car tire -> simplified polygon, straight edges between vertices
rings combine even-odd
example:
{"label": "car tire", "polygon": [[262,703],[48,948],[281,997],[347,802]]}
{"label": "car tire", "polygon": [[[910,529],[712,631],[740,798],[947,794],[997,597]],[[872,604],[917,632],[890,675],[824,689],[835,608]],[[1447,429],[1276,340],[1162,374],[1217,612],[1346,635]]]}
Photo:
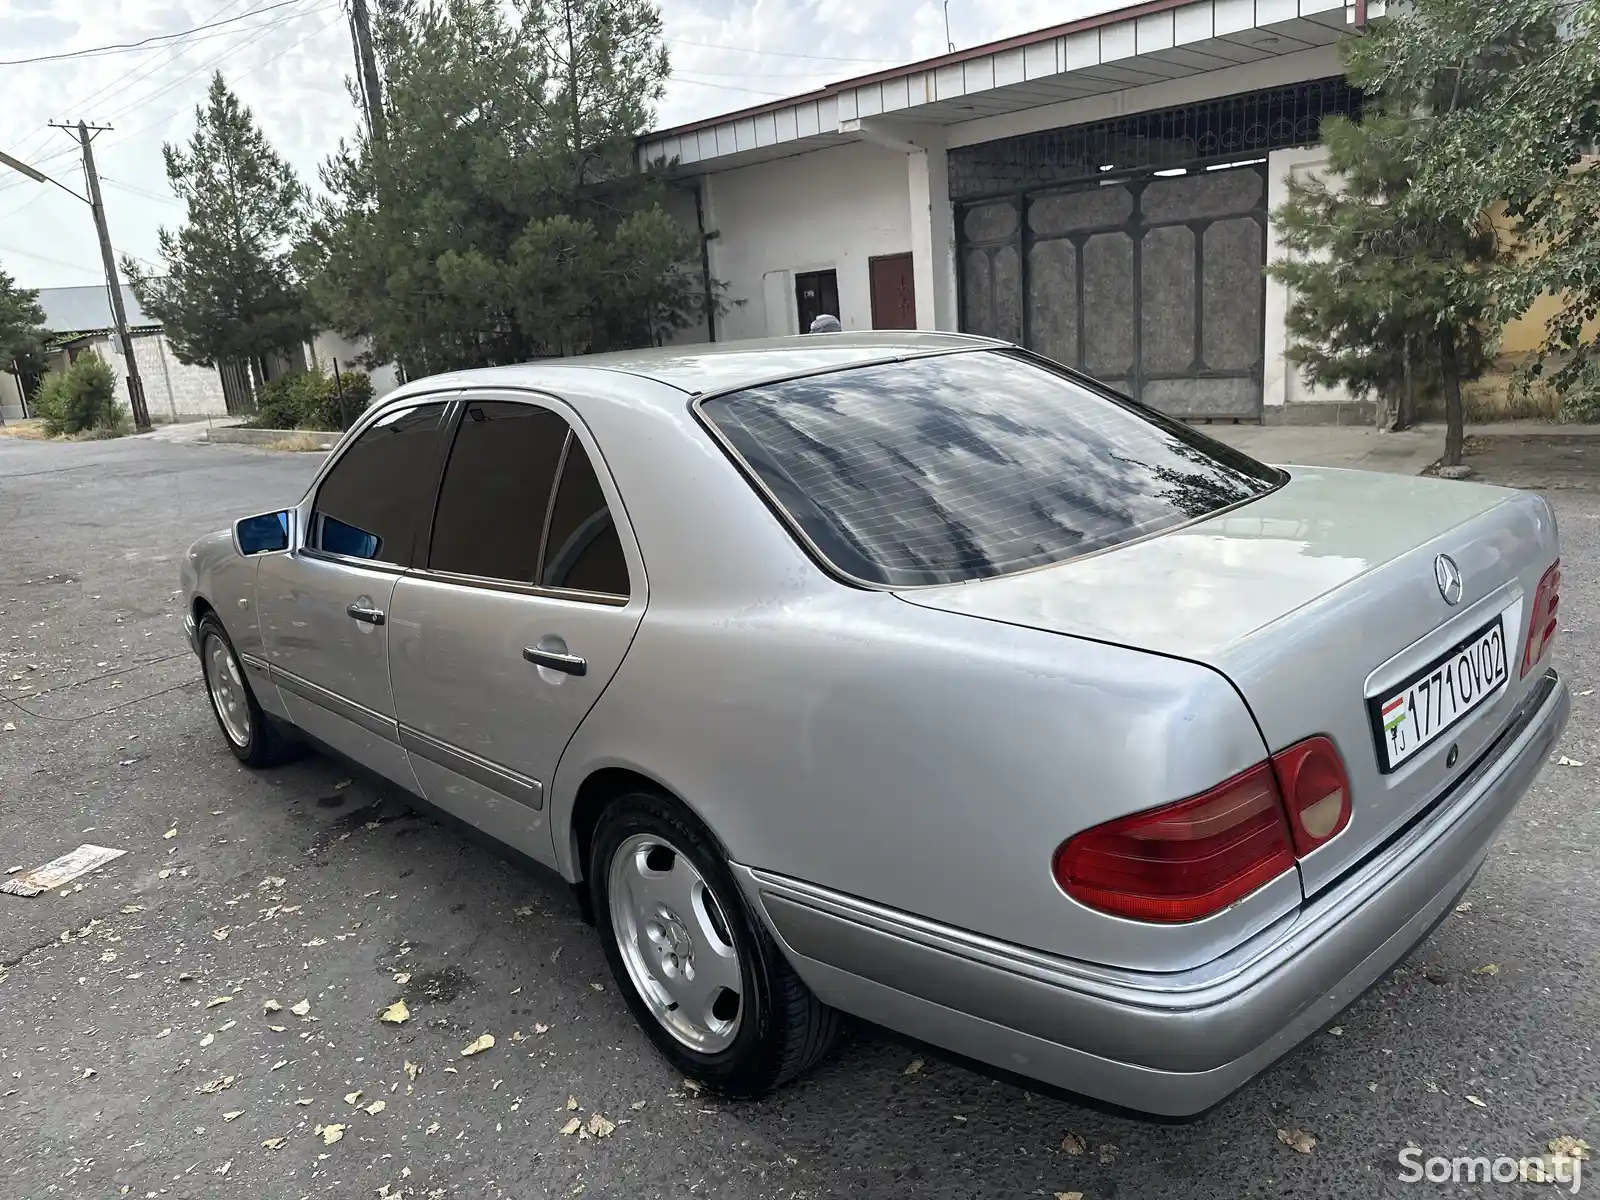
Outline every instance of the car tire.
{"label": "car tire", "polygon": [[302,753],[303,747],[288,728],[262,710],[239,661],[238,655],[219,618],[209,612],[199,623],[196,634],[207,697],[214,716],[229,748],[240,762],[253,768],[271,767],[292,760]]}
{"label": "car tire", "polygon": [[[824,1057],[838,1038],[842,1016],[818,1000],[794,972],[737,884],[719,845],[682,805],[662,795],[640,791],[619,797],[601,814],[592,841],[588,872],[590,896],[608,965],[636,1019],[662,1053],[684,1075],[726,1095],[754,1099],[787,1082]],[[706,1008],[695,995],[677,1004],[677,996],[710,988],[709,978],[737,979],[736,1008],[723,988]],[[688,948],[687,959],[673,953]]]}

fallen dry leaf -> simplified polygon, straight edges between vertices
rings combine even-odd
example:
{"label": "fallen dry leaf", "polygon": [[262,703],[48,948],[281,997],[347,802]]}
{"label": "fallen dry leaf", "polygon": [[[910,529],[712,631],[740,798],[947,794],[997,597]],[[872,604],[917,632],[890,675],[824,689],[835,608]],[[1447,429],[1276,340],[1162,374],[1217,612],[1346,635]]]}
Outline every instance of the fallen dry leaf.
{"label": "fallen dry leaf", "polygon": [[1469,1103],[1482,1108],[1486,1108],[1489,1106],[1482,1099],[1474,1095],[1469,1094],[1465,1097]]}
{"label": "fallen dry leaf", "polygon": [[120,915],[133,915],[145,910],[145,905],[130,904],[122,906],[118,911]]}
{"label": "fallen dry leaf", "polygon": [[1080,1156],[1086,1153],[1088,1148],[1086,1140],[1075,1132],[1069,1131],[1064,1138],[1061,1147],[1062,1151],[1071,1156]]}
{"label": "fallen dry leaf", "polygon": [[564,1135],[571,1135],[578,1132],[582,1125],[581,1119],[574,1117],[563,1126],[560,1131]]}
{"label": "fallen dry leaf", "polygon": [[214,1042],[215,1038],[213,1033],[207,1032],[201,1039],[199,1044],[202,1048],[210,1046]]}
{"label": "fallen dry leaf", "polygon": [[176,837],[178,832],[176,827],[172,827],[162,835],[164,839],[171,839]]}
{"label": "fallen dry leaf", "polygon": [[903,1070],[902,1074],[908,1076],[915,1075],[920,1072],[924,1065],[924,1061],[920,1056],[911,1060]]}
{"label": "fallen dry leaf", "polygon": [[213,996],[206,1004],[206,1008],[214,1008],[231,1002],[234,997],[231,995]]}
{"label": "fallen dry leaf", "polygon": [[1489,963],[1474,969],[1473,974],[1485,976],[1493,976],[1498,974],[1500,969],[1497,964]]}
{"label": "fallen dry leaf", "polygon": [[16,726],[14,722],[7,721],[3,726],[0,726],[0,730],[7,732],[12,732],[16,730]]}
{"label": "fallen dry leaf", "polygon": [[159,1039],[167,1037],[171,1035],[172,1031],[170,1027],[166,1027],[157,1034],[155,1038]]}
{"label": "fallen dry leaf", "polygon": [[404,987],[411,979],[411,972],[395,972],[393,976],[394,983],[398,986]]}
{"label": "fallen dry leaf", "polygon": [[1083,1200],[1083,1193],[1080,1191],[1067,1191],[1065,1192],[1055,1192],[1053,1196],[1053,1200]]}
{"label": "fallen dry leaf", "polygon": [[399,1000],[387,1007],[380,1015],[380,1021],[387,1023],[400,1024],[408,1020],[411,1014],[404,1000]]}
{"label": "fallen dry leaf", "polygon": [[603,984],[596,982],[590,982],[590,988],[596,992],[604,992],[605,989]]}
{"label": "fallen dry leaf", "polygon": [[260,1145],[264,1148],[275,1150],[280,1149],[286,1144],[288,1139],[284,1137],[265,1139]]}
{"label": "fallen dry leaf", "polygon": [[421,1068],[419,1064],[407,1060],[404,1064],[404,1070],[408,1079],[413,1081],[417,1079],[421,1072]]}
{"label": "fallen dry leaf", "polygon": [[496,1044],[493,1035],[485,1034],[479,1037],[460,1051],[460,1055],[464,1057],[478,1054],[491,1048]]}
{"label": "fallen dry leaf", "polygon": [[279,1001],[275,999],[269,999],[263,1002],[263,1013],[269,1013],[281,1011],[283,1007]]}
{"label": "fallen dry leaf", "polygon": [[309,1097],[300,1097],[295,1100],[295,1104],[301,1106],[308,1106],[313,1103],[313,1099]]}
{"label": "fallen dry leaf", "polygon": [[1593,694],[1594,689],[1586,689],[1588,690],[1581,691],[1577,694],[1580,696],[1586,697]]}
{"label": "fallen dry leaf", "polygon": [[1278,1128],[1276,1132],[1278,1140],[1295,1151],[1302,1154],[1310,1154],[1317,1143],[1317,1138],[1302,1130]]}
{"label": "fallen dry leaf", "polygon": [[241,1109],[236,1111],[228,1112],[223,1114],[223,1120],[226,1122],[231,1122],[235,1120],[244,1113]]}
{"label": "fallen dry leaf", "polygon": [[316,1131],[320,1134],[325,1145],[331,1145],[341,1140],[344,1135],[345,1125],[336,1123],[318,1127]]}
{"label": "fallen dry leaf", "polygon": [[215,1094],[232,1087],[236,1077],[229,1074],[229,1076],[218,1077],[198,1087],[197,1092],[201,1094]]}
{"label": "fallen dry leaf", "polygon": [[1569,1135],[1565,1135],[1548,1141],[1547,1149],[1551,1154],[1563,1155],[1575,1159],[1588,1160],[1591,1156],[1591,1147],[1585,1140]]}
{"label": "fallen dry leaf", "polygon": [[1565,755],[1558,756],[1557,765],[1569,767],[1581,767],[1585,765],[1582,761],[1572,759]]}
{"label": "fallen dry leaf", "polygon": [[308,999],[302,999],[301,1001],[292,1006],[290,1010],[294,1015],[304,1017],[310,1012],[310,1003]]}
{"label": "fallen dry leaf", "polygon": [[535,1033],[542,1035],[548,1032],[550,1026],[548,1025],[536,1022],[534,1026]]}
{"label": "fallen dry leaf", "polygon": [[364,1107],[364,1111],[371,1115],[377,1115],[385,1111],[387,1105],[384,1100],[379,1099]]}
{"label": "fallen dry leaf", "polygon": [[269,1069],[269,1071],[275,1071],[289,1065],[289,1060],[279,1060],[272,1065]]}
{"label": "fallen dry leaf", "polygon": [[263,879],[257,888],[264,889],[274,889],[283,887],[286,883],[285,877],[268,876]]}
{"label": "fallen dry leaf", "polygon": [[425,1135],[430,1136],[435,1135],[439,1132],[441,1127],[438,1122],[433,1122],[425,1129]]}
{"label": "fallen dry leaf", "polygon": [[638,1100],[630,1104],[630,1109],[637,1111],[642,1110],[646,1107],[648,1101],[642,1100]]}
{"label": "fallen dry leaf", "polygon": [[589,1118],[585,1126],[587,1132],[597,1138],[610,1137],[616,1128],[616,1124],[596,1110]]}
{"label": "fallen dry leaf", "polygon": [[1331,1036],[1342,1036],[1344,1032],[1343,1026],[1331,1026],[1328,1031]]}
{"label": "fallen dry leaf", "polygon": [[566,1109],[570,1111],[579,1109],[579,1105],[575,1096],[569,1094],[565,1105]]}
{"label": "fallen dry leaf", "polygon": [[1469,900],[1456,905],[1454,911],[1460,914],[1471,913],[1473,906]]}
{"label": "fallen dry leaf", "polygon": [[344,1102],[349,1105],[355,1105],[362,1097],[362,1091],[358,1090],[344,1095]]}

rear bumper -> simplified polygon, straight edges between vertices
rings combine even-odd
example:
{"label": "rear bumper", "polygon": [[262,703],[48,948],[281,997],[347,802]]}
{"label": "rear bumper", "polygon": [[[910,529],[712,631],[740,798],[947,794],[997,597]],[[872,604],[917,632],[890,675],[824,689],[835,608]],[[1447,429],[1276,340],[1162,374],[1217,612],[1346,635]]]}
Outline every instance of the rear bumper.
{"label": "rear bumper", "polygon": [[988,939],[748,867],[736,871],[806,983],[828,1004],[979,1061],[1128,1108],[1169,1116],[1188,1116],[1214,1105],[1327,1022],[1380,978],[1442,919],[1485,859],[1503,823],[1540,770],[1566,724],[1571,704],[1566,686],[1552,671],[1497,741],[1443,799],[1312,903],[1211,964],[1168,975],[1098,968]]}

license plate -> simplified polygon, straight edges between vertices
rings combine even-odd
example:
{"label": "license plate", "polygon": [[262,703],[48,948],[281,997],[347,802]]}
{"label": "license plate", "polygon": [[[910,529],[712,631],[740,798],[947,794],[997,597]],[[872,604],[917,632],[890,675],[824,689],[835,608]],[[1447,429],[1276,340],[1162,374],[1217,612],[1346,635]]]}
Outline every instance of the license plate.
{"label": "license plate", "polygon": [[1368,701],[1376,736],[1380,765],[1385,774],[1390,772],[1498,695],[1510,679],[1502,617],[1497,617],[1399,686]]}

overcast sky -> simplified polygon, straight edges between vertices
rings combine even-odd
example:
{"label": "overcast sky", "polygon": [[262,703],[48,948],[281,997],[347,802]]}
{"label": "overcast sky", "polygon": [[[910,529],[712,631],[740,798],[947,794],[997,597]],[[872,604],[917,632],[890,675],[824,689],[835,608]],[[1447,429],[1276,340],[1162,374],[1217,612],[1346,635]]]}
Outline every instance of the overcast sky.
{"label": "overcast sky", "polygon": [[[316,166],[357,121],[344,87],[353,59],[349,27],[335,0],[15,0],[0,0],[0,61],[73,52],[187,29],[236,16],[244,18],[167,47],[23,65],[0,65],[0,148],[83,191],[75,143],[46,122],[82,119],[115,127],[94,142],[116,251],[155,260],[158,226],[180,222],[183,212],[166,185],[160,145],[187,138],[210,75],[218,68],[259,118],[270,140],[312,185]],[[657,120],[658,127],[698,119],[945,51],[943,6],[932,0],[663,0],[664,19],[674,75]],[[52,186],[35,183],[0,166],[0,263],[25,287],[89,285],[103,279],[88,208]],[[1122,5],[1114,0],[950,0],[950,32],[960,48]]]}

